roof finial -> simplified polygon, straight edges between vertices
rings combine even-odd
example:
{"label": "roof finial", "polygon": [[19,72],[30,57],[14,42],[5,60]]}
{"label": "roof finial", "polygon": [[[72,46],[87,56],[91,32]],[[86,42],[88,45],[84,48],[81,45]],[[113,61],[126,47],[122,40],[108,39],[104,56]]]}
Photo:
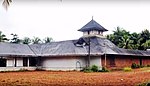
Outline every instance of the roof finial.
{"label": "roof finial", "polygon": [[93,17],[92,15],[92,19],[93,21]]}

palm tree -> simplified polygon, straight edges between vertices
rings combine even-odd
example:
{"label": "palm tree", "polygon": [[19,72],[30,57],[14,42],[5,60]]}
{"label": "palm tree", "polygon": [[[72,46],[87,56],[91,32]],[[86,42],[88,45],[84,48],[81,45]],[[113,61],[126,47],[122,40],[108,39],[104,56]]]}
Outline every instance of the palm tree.
{"label": "palm tree", "polygon": [[120,40],[119,47],[127,49],[132,49],[132,45],[133,41],[129,38],[131,37],[127,35],[124,35]]}
{"label": "palm tree", "polygon": [[31,39],[29,37],[25,37],[22,41],[23,44],[30,44],[31,43]]}
{"label": "palm tree", "polygon": [[148,49],[149,47],[150,49],[150,40],[147,40],[146,42],[141,45],[144,47],[144,50]]}
{"label": "palm tree", "polygon": [[1,30],[0,33],[0,42],[4,42],[8,40],[4,34],[3,35]]}
{"label": "palm tree", "polygon": [[140,37],[138,33],[135,32],[131,34],[130,38],[133,42],[132,45],[132,49],[138,49],[140,45],[139,46],[139,41]]}
{"label": "palm tree", "polygon": [[4,0],[2,4],[7,11],[8,7],[9,5],[10,7],[10,3],[13,1],[11,0]]}
{"label": "palm tree", "polygon": [[145,45],[142,43],[144,43],[148,40],[150,40],[150,34],[149,30],[146,29],[140,33],[139,36],[139,40],[138,41],[139,45],[138,49],[140,50],[144,50],[145,49],[143,45]]}
{"label": "palm tree", "polygon": [[46,37],[44,40],[44,43],[49,43],[53,41],[54,40],[50,37]]}
{"label": "palm tree", "polygon": [[32,43],[35,44],[39,44],[41,41],[42,40],[38,37],[34,37],[32,40]]}
{"label": "palm tree", "polygon": [[10,42],[13,43],[20,43],[21,41],[18,36],[17,34],[12,34],[14,33],[11,34],[13,37]]}

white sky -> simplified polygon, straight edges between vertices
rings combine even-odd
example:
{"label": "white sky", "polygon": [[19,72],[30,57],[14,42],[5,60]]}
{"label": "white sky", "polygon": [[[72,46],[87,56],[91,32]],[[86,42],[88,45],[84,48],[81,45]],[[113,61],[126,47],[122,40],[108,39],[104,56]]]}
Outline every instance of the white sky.
{"label": "white sky", "polygon": [[[150,30],[150,2],[145,0],[145,1],[140,0],[124,1],[119,1],[115,0],[111,1],[88,1],[84,0],[80,1],[79,0],[75,1],[63,0],[62,2],[58,0],[54,1],[42,0],[25,0],[20,1],[18,0],[13,0],[13,2],[7,12],[6,12],[2,6],[0,6],[0,31],[2,31],[9,39],[11,33],[17,33],[20,38],[27,37],[33,38],[33,36],[39,37],[42,39],[47,36],[51,37],[56,41],[66,40],[77,39],[82,36],[82,32],[76,31],[79,29],[87,23],[92,19],[92,16],[94,16],[94,19],[104,27],[109,30],[106,34],[110,33],[118,26],[122,27],[128,31],[133,32],[140,32],[145,29],[146,29]],[[0,3],[2,3],[2,0],[0,0]]]}

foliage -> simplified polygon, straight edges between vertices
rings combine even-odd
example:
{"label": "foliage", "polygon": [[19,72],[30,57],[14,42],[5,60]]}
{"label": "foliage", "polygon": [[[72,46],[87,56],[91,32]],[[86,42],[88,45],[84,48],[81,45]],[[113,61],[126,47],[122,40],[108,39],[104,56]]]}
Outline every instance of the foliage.
{"label": "foliage", "polygon": [[18,36],[17,34],[12,34],[14,33],[11,34],[13,37],[10,42],[13,43],[20,43],[21,41]]}
{"label": "foliage", "polygon": [[22,41],[23,44],[30,44],[31,43],[31,39],[27,37],[25,37]]}
{"label": "foliage", "polygon": [[140,86],[150,86],[150,82],[146,82],[148,83],[144,83],[137,85]]}
{"label": "foliage", "polygon": [[84,67],[82,71],[88,73],[93,72],[91,69],[91,67],[85,67],[85,69]]}
{"label": "foliage", "polygon": [[2,4],[7,11],[8,7],[12,1],[13,0],[3,0],[3,3]]}
{"label": "foliage", "polygon": [[50,37],[47,37],[44,39],[44,43],[49,43],[54,40]]}
{"label": "foliage", "polygon": [[124,70],[123,71],[127,72],[132,71],[132,68],[130,67],[126,67],[122,69]]}
{"label": "foliage", "polygon": [[150,67],[150,65],[147,65],[147,67]]}
{"label": "foliage", "polygon": [[53,41],[54,40],[50,37],[45,37],[45,39],[43,39],[43,42],[39,37],[35,37],[32,39],[28,37],[24,37],[23,39],[19,39],[19,36],[18,35],[13,33],[11,34],[12,36],[12,38],[10,39],[7,38],[6,35],[3,34],[1,30],[0,32],[0,42],[7,42],[21,44],[19,43],[26,44],[34,44],[45,43],[49,43]]}
{"label": "foliage", "polygon": [[98,66],[94,65],[92,65],[91,70],[94,72],[98,72]]}
{"label": "foliage", "polygon": [[113,34],[107,35],[107,38],[111,41],[116,45],[121,48],[130,49],[132,49],[145,50],[150,48],[149,45],[150,47],[150,34],[149,30],[146,29],[144,30],[140,33],[135,33],[137,32],[131,33],[122,28],[118,27],[113,31]]}
{"label": "foliage", "polygon": [[90,66],[92,67],[87,67],[83,68],[83,70],[81,71],[88,72],[98,72],[99,71],[98,66],[94,65]]}
{"label": "foliage", "polygon": [[7,36],[3,34],[1,30],[0,32],[0,42],[4,42],[8,40],[6,37]]}
{"label": "foliage", "polygon": [[142,67],[141,66],[135,63],[132,63],[131,68],[134,69]]}
{"label": "foliage", "polygon": [[109,71],[106,67],[102,67],[102,70],[97,71],[99,72],[109,72]]}
{"label": "foliage", "polygon": [[41,41],[42,40],[38,37],[34,37],[32,40],[32,43],[35,44],[39,44]]}

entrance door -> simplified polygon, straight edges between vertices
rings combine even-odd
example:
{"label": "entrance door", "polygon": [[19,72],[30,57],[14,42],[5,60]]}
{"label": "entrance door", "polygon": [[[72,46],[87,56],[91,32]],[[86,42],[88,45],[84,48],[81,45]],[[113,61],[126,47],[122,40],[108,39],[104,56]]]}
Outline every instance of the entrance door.
{"label": "entrance door", "polygon": [[6,59],[0,58],[0,67],[6,67]]}
{"label": "entrance door", "polygon": [[110,62],[110,66],[113,67],[115,66],[115,57],[113,55],[109,57]]}
{"label": "entrance door", "polygon": [[27,67],[28,65],[28,58],[25,58],[24,56],[23,61],[23,66]]}

